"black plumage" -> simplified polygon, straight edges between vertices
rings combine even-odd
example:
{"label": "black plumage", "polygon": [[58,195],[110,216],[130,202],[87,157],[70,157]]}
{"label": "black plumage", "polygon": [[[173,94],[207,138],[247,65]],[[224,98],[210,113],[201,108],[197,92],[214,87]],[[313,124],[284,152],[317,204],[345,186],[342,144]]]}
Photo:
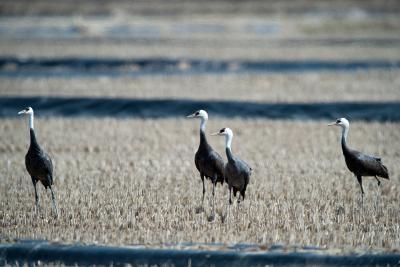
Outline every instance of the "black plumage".
{"label": "black plumage", "polygon": [[25,157],[25,162],[27,171],[36,182],[40,181],[46,189],[52,185],[53,185],[53,165],[51,159],[48,154],[47,154],[42,150],[37,142],[34,130],[30,128],[30,145],[27,153]]}
{"label": "black plumage", "polygon": [[356,177],[361,189],[361,194],[364,195],[364,192],[362,184],[362,176],[373,176],[377,181],[379,187],[380,183],[378,176],[389,180],[389,176],[387,168],[382,162],[381,158],[376,157],[364,154],[356,150],[350,149],[347,145],[347,137],[349,129],[349,123],[347,119],[341,118],[334,123],[329,125],[336,125],[342,127],[342,132],[341,143],[342,149],[346,164],[348,168]]}
{"label": "black plumage", "polygon": [[39,200],[36,185],[39,180],[45,188],[45,189],[49,188],[51,192],[53,206],[56,216],[58,216],[57,208],[54,193],[52,188],[53,182],[53,166],[51,158],[42,150],[37,141],[33,127],[33,109],[29,107],[19,113],[20,114],[30,114],[30,145],[27,153],[25,157],[25,162],[26,168],[31,177],[35,192],[35,199],[37,212],[39,209]]}
{"label": "black plumage", "polygon": [[[218,132],[213,135],[221,135],[226,136],[226,155],[228,160],[224,167],[224,176],[229,188],[229,204],[232,204],[231,195],[233,190],[234,197],[239,191],[243,201],[245,198],[245,193],[248,185],[250,181],[250,177],[252,172],[252,169],[247,163],[236,156],[234,156],[231,150],[231,144],[233,136],[232,130],[228,128],[223,128]],[[240,202],[240,197],[237,201]]]}
{"label": "black plumage", "polygon": [[224,167],[224,162],[221,156],[208,144],[207,139],[205,133],[205,125],[208,119],[208,115],[206,111],[200,110],[187,117],[192,118],[201,118],[200,135],[200,141],[198,149],[195,155],[195,165],[199,172],[202,181],[203,189],[202,202],[204,202],[205,188],[204,178],[209,179],[213,185],[213,189],[212,193],[213,197],[213,214],[214,212],[214,206],[215,186],[219,181],[222,185],[224,182],[224,177],[223,173]]}
{"label": "black plumage", "polygon": [[224,166],[224,162],[222,158],[208,143],[204,132],[200,129],[200,142],[199,147],[195,155],[195,164],[200,174],[201,178],[203,182],[203,196],[205,192],[204,177],[210,180],[213,184],[219,183],[224,184],[224,177],[223,172]]}

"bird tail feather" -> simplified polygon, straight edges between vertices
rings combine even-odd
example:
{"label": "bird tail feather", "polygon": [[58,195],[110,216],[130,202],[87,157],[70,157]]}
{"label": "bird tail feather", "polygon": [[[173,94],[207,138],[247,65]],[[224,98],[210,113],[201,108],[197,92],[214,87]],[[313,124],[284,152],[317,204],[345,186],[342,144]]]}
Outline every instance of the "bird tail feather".
{"label": "bird tail feather", "polygon": [[389,175],[387,167],[381,163],[380,166],[381,164],[381,172],[379,176],[381,177],[389,180]]}

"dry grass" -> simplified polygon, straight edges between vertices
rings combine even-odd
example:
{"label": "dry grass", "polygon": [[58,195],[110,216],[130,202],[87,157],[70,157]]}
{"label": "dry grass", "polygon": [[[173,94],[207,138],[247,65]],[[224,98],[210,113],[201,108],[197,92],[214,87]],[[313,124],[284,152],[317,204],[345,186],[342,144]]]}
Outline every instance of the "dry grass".
{"label": "dry grass", "polygon": [[[235,132],[233,150],[255,169],[244,204],[232,206],[228,221],[221,222],[227,210],[227,186],[217,188],[217,214],[215,222],[207,222],[211,210],[207,199],[205,213],[195,213],[201,198],[201,181],[193,162],[198,143],[198,122],[181,119],[150,120],[130,119],[74,119],[56,118],[35,120],[40,144],[52,155],[55,166],[55,189],[60,211],[60,219],[52,218],[50,196],[40,187],[42,211],[39,216],[35,216],[33,187],[24,165],[24,156],[28,147],[27,121],[20,119],[0,119],[0,241],[18,238],[43,239],[52,241],[115,244],[157,244],[180,241],[267,244],[276,243],[310,245],[335,248],[400,250],[399,198],[400,123],[353,123],[349,138],[352,146],[365,152],[381,156],[391,175],[391,181],[384,181],[379,189],[373,178],[366,178],[364,184],[366,194],[364,205],[360,206],[360,190],[355,179],[345,166],[339,143],[339,130],[326,127],[326,121],[225,120],[213,118],[211,113],[208,132],[229,125]],[[368,39],[393,39],[399,35],[398,1],[303,1],[299,2],[287,1],[244,1],[233,4],[229,1],[206,1],[173,2],[121,1],[100,5],[87,2],[83,5],[37,1],[29,3],[6,0],[0,7],[2,13],[44,15],[35,17],[6,17],[0,20],[0,26],[8,27],[55,26],[79,31],[79,38],[38,38],[1,36],[0,41],[1,56],[33,57],[55,57],[146,58],[150,57],[265,60],[275,59],[384,60],[399,60],[398,42],[381,44],[367,43]],[[374,71],[360,72],[327,72],[292,74],[167,76],[128,78],[103,77],[87,78],[0,78],[0,95],[90,96],[109,97],[217,99],[270,102],[399,101],[400,76],[398,70]],[[100,33],[109,27],[119,25],[153,26],[161,31],[159,35],[148,38],[105,39]],[[189,25],[213,24],[225,27],[225,32],[182,33],[174,30],[176,25]],[[248,25],[272,25],[279,27],[276,33],[252,33],[246,30]],[[223,152],[223,139],[209,137],[210,141],[217,150]],[[361,41],[330,45],[332,39]],[[205,9],[213,9],[213,14],[207,17]],[[105,17],[87,17],[104,13]],[[296,44],[290,40],[301,40]]]}
{"label": "dry grass", "polygon": [[0,95],[23,95],[111,97],[150,98],[177,98],[250,101],[273,102],[309,102],[352,101],[400,101],[400,71],[392,71],[338,72],[326,72],[291,74],[226,75],[158,76],[131,78],[115,78],[105,77],[78,79],[46,78],[26,78],[12,79],[0,78]]}
{"label": "dry grass", "polygon": [[[300,122],[257,120],[224,120],[212,118],[208,126],[208,132],[229,125],[235,132],[233,151],[250,163],[255,170],[249,187],[246,201],[239,207],[234,203],[228,223],[221,222],[227,206],[227,186],[217,188],[217,217],[214,223],[207,222],[211,209],[207,200],[205,213],[195,214],[201,195],[201,181],[193,163],[194,153],[198,144],[198,122],[180,119],[157,120],[73,119],[37,119],[36,125],[39,142],[52,155],[55,165],[55,189],[61,215],[57,221],[52,217],[49,195],[40,187],[42,211],[39,217],[35,217],[33,187],[24,167],[24,158],[28,145],[27,123],[23,120],[2,119],[0,125],[2,136],[0,140],[0,184],[0,214],[1,236],[8,238],[48,239],[53,241],[118,244],[177,242],[183,241],[236,243],[241,242],[260,243],[309,244],[332,248],[368,248],[392,250],[400,248],[399,199],[400,124],[353,123],[350,135],[351,146],[382,157],[391,174],[391,181],[383,181],[380,190],[373,178],[365,178],[366,196],[362,207],[359,200],[360,192],[356,180],[346,169],[339,145],[339,129],[325,128],[326,122]],[[223,151],[223,140],[219,137],[208,139],[218,151]]]}

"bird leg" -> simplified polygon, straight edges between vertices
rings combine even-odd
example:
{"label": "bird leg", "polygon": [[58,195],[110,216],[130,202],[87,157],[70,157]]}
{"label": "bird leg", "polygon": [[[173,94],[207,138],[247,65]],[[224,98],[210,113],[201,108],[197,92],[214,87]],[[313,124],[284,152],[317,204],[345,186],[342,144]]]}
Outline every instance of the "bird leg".
{"label": "bird leg", "polygon": [[49,186],[51,193],[53,206],[55,214],[56,219],[58,216],[58,212],[56,203],[54,193],[51,186]]}
{"label": "bird leg", "polygon": [[232,191],[232,187],[230,185],[229,188],[229,203],[227,207],[228,210],[227,211],[226,221],[227,223],[230,216],[230,208],[232,204],[231,195]]}
{"label": "bird leg", "polygon": [[202,206],[203,206],[205,194],[205,186],[204,179],[204,175],[201,174],[201,176],[203,188],[202,202]]}
{"label": "bird leg", "polygon": [[361,189],[361,198],[362,196],[361,201],[363,205],[364,189],[363,191],[362,180],[362,176],[357,176],[357,179]]}
{"label": "bird leg", "polygon": [[378,184],[379,187],[381,183],[380,181],[377,177],[376,175],[375,178],[377,180]]}
{"label": "bird leg", "polygon": [[218,178],[214,177],[212,183],[213,183],[212,196],[213,198],[212,203],[213,207],[212,216],[215,217],[215,190],[217,179]]}
{"label": "bird leg", "polygon": [[35,212],[38,213],[39,213],[40,209],[39,211],[39,197],[37,192],[36,183],[37,185],[37,180],[33,177],[31,177],[34,188],[35,194]]}
{"label": "bird leg", "polygon": [[201,205],[195,208],[195,211],[197,214],[203,212],[204,210],[204,205],[205,189],[204,176],[201,172],[200,174],[202,182],[203,188],[202,200]]}
{"label": "bird leg", "polygon": [[212,194],[212,214],[208,217],[208,221],[211,222],[213,222],[215,219],[215,191],[216,181],[217,181],[216,177],[215,177],[211,178],[211,180],[213,185]]}
{"label": "bird leg", "polygon": [[357,179],[361,189],[362,196],[364,196],[364,192],[362,184],[362,176],[357,176]]}
{"label": "bird leg", "polygon": [[232,191],[232,187],[230,185],[229,190],[229,205],[233,204],[232,203],[231,196]]}

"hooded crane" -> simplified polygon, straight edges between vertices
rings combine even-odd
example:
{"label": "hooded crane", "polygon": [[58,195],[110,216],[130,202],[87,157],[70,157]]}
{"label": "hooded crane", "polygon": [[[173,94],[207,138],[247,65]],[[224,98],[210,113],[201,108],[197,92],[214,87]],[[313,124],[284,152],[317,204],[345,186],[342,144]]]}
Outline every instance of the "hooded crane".
{"label": "hooded crane", "polygon": [[[231,146],[233,135],[233,131],[229,128],[224,128],[217,132],[211,135],[216,135],[225,136],[226,140],[226,154],[228,161],[225,165],[224,168],[225,181],[228,183],[229,191],[229,204],[232,204],[231,195],[233,189],[234,196],[236,197],[236,193],[239,191],[241,196],[244,201],[245,197],[245,193],[247,186],[249,183],[250,177],[252,172],[252,168],[245,162],[239,158],[233,155],[231,150]],[[237,202],[240,203],[240,196]]]}
{"label": "hooded crane", "polygon": [[349,121],[345,118],[339,118],[333,123],[329,124],[329,126],[340,126],[342,129],[341,144],[346,164],[349,170],[354,173],[360,186],[361,190],[362,198],[364,194],[362,183],[362,176],[374,176],[378,183],[378,186],[380,186],[380,181],[377,176],[387,179],[389,179],[388,169],[382,163],[381,158],[376,157],[364,154],[358,151],[351,149],[347,146],[347,137],[349,130]]}
{"label": "hooded crane", "polygon": [[206,123],[208,119],[208,115],[206,111],[202,110],[199,110],[194,113],[186,117],[191,118],[201,118],[200,129],[200,142],[199,147],[195,155],[195,164],[200,174],[203,186],[203,190],[202,203],[204,202],[205,189],[204,178],[205,177],[211,180],[213,187],[212,193],[213,197],[213,216],[214,214],[214,205],[215,187],[218,181],[223,185],[224,179],[223,171],[224,167],[224,162],[221,156],[208,144],[205,133],[205,129]]}
{"label": "hooded crane", "polygon": [[51,159],[46,153],[42,150],[37,142],[34,130],[34,113],[32,107],[28,107],[18,113],[19,115],[24,114],[29,115],[30,137],[30,145],[27,153],[25,157],[25,162],[26,168],[31,177],[35,192],[36,210],[39,211],[39,199],[36,187],[37,182],[39,181],[44,185],[45,189],[50,188],[52,199],[53,208],[55,213],[55,216],[58,217],[57,207],[56,205],[54,193],[52,189],[53,181],[53,167]]}

